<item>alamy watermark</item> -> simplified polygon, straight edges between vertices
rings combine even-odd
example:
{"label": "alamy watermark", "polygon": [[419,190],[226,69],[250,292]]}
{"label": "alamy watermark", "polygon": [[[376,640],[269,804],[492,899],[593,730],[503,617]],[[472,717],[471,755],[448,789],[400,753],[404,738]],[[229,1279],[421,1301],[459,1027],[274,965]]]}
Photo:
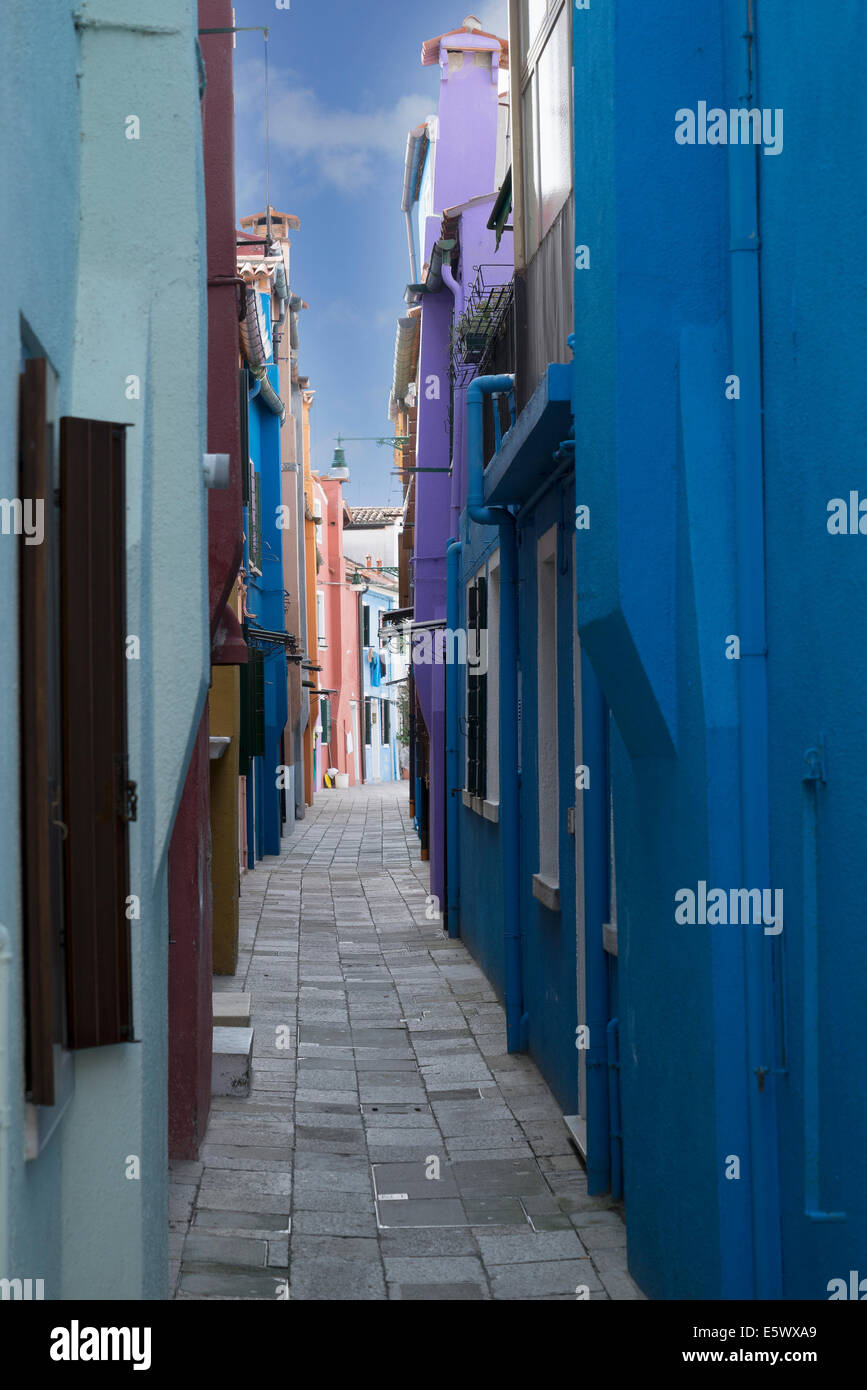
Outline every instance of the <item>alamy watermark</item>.
{"label": "alamy watermark", "polygon": [[783,889],[726,889],[717,888],[708,889],[706,881],[699,881],[696,892],[690,888],[680,888],[675,894],[675,920],[678,924],[697,925],[764,925],[764,935],[779,935],[783,929]]}
{"label": "alamy watermark", "polygon": [[682,145],[762,145],[764,155],[779,155],[783,149],[783,109],[734,108],[729,110],[713,107],[709,109],[706,101],[698,101],[696,112],[689,108],[679,108],[675,114],[675,140]]}
{"label": "alamy watermark", "polygon": [[417,628],[410,621],[395,625],[387,637],[383,634],[381,641],[393,655],[400,655],[410,660],[414,666],[465,665],[473,675],[485,675],[488,669],[488,633],[484,629],[477,633],[473,630],[441,628]]}
{"label": "alamy watermark", "polygon": [[0,498],[0,534],[9,535],[24,536],[26,545],[41,545],[44,539],[44,499]]}

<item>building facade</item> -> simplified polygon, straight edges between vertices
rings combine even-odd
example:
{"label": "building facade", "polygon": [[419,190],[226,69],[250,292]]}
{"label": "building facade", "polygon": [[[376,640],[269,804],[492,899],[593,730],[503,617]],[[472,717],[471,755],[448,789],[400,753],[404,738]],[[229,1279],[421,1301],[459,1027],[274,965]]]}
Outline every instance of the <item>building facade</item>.
{"label": "building facade", "polygon": [[[119,4],[37,8],[12,1],[0,18],[3,49],[20,54],[3,87],[3,125],[18,132],[0,154],[7,207],[0,224],[4,255],[14,261],[22,229],[64,228],[39,276],[14,277],[2,307],[0,493],[46,502],[42,545],[5,530],[0,539],[0,575],[17,613],[20,647],[10,644],[0,675],[3,872],[0,877],[0,1264],[3,1278],[44,1278],[46,1298],[147,1299],[165,1297],[167,1280],[168,848],[187,770],[199,737],[210,672],[205,403],[207,399],[205,218],[196,4],[143,0],[133,21]],[[166,276],[181,246],[184,272]],[[39,89],[51,89],[51,104],[32,99]],[[178,324],[183,325],[185,351],[177,353]]]}

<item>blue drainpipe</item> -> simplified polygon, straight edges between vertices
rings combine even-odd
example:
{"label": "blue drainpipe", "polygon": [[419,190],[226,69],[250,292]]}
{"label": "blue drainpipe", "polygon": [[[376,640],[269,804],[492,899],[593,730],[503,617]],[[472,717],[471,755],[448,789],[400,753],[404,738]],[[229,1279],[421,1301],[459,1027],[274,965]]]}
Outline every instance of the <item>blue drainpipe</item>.
{"label": "blue drainpipe", "polygon": [[529,1021],[523,1007],[520,895],[519,760],[517,716],[518,696],[518,559],[515,516],[506,508],[484,506],[483,403],[485,395],[513,393],[515,377],[505,374],[474,378],[467,390],[467,514],[475,524],[499,527],[501,588],[500,646],[500,823],[502,837],[504,882],[505,989],[508,1052],[526,1051]]}
{"label": "blue drainpipe", "polygon": [[[758,147],[730,145],[728,151],[731,304],[732,370],[740,377],[741,395],[734,416],[738,621],[741,644],[741,814],[743,882],[747,888],[770,888],[767,652],[765,601],[764,492],[758,184]],[[765,1301],[782,1298],[782,1271],[776,1099],[777,1081],[771,951],[779,950],[761,930],[747,931],[746,962],[746,1003],[748,1042],[755,1298]],[[735,76],[738,105],[748,107],[755,103],[755,35],[749,20],[755,0],[744,0],[729,19],[726,34],[728,69]]]}
{"label": "blue drainpipe", "polygon": [[[446,728],[447,826],[446,845],[447,867],[447,922],[449,938],[459,937],[459,878],[460,872],[458,795],[460,788],[459,766],[458,665],[453,661],[446,664]],[[448,544],[446,552],[447,568],[447,629],[456,633],[461,623],[460,587],[462,544],[453,538]]]}

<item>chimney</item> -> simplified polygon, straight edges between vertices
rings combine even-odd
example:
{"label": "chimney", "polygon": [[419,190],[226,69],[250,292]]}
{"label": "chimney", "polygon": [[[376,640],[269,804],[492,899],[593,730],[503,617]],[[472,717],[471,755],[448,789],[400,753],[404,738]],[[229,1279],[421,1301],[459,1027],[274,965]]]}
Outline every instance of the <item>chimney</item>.
{"label": "chimney", "polygon": [[367,554],[365,561],[366,567],[369,569],[372,565],[372,556]]}
{"label": "chimney", "polygon": [[377,558],[376,564],[377,570],[381,570],[383,566],[383,562],[381,558]]}

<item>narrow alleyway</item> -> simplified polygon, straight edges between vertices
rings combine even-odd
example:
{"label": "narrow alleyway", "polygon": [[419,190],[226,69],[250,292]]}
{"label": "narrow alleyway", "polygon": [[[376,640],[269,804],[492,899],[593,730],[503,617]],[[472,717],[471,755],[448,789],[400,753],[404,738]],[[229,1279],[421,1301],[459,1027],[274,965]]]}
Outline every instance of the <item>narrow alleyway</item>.
{"label": "narrow alleyway", "polygon": [[173,1164],[170,1219],[171,1290],[178,1299],[277,1299],[288,1278],[291,1299],[574,1299],[580,1285],[595,1299],[642,1297],[626,1272],[624,1221],[606,1201],[588,1198],[583,1170],[571,1146],[557,1104],[530,1059],[507,1055],[503,1010],[463,945],[443,937],[440,923],[426,919],[427,873],[409,817],[406,784],[323,793],[280,855],[261,864],[243,883],[241,960],[236,978],[217,981],[218,988],[250,991],[255,1034],[252,1088],[248,1098],[215,1099],[200,1162]]}

